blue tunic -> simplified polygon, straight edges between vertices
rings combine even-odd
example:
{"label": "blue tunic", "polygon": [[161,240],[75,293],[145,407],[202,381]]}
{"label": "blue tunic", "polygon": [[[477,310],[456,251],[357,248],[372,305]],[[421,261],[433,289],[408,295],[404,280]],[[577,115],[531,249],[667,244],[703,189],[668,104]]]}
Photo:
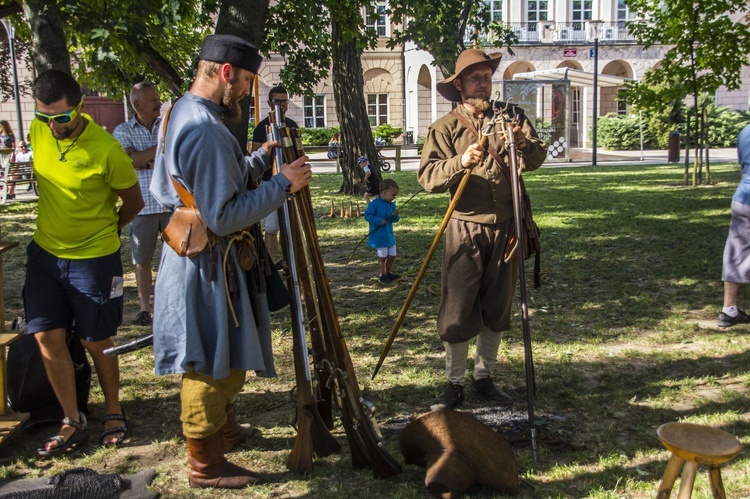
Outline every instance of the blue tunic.
{"label": "blue tunic", "polygon": [[733,200],[745,205],[750,205],[750,125],[747,125],[740,133],[737,141],[738,161],[741,167],[742,176],[739,184],[733,196]]}
{"label": "blue tunic", "polygon": [[[393,215],[397,208],[395,203],[386,201],[381,198],[376,198],[367,206],[364,217],[369,223],[368,247],[377,248],[384,248],[392,246],[396,244],[393,228],[393,223],[398,222],[400,218],[398,214]],[[381,225],[383,220],[386,220],[386,225]]]}
{"label": "blue tunic", "polygon": [[[151,192],[160,204],[171,207],[182,205],[169,177],[169,173],[193,194],[197,205],[208,227],[218,236],[218,245],[221,252],[215,281],[208,281],[209,251],[194,258],[180,257],[167,245],[163,244],[161,261],[155,287],[154,320],[153,324],[155,367],[156,374],[175,374],[193,371],[220,379],[227,377],[231,369],[262,371],[261,375],[275,376],[270,338],[270,321],[265,294],[257,294],[258,317],[254,316],[244,273],[237,263],[235,250],[232,246],[228,265],[235,265],[240,297],[232,301],[240,326],[235,328],[225,292],[225,275],[220,265],[227,243],[225,236],[260,221],[283,204],[286,190],[290,183],[284,175],[277,175],[254,190],[247,189],[248,177],[259,179],[270,165],[270,156],[261,149],[250,156],[245,156],[241,147],[222,121],[223,107],[209,100],[187,92],[173,105],[165,137],[160,129]],[[166,149],[161,154],[162,142]]]}

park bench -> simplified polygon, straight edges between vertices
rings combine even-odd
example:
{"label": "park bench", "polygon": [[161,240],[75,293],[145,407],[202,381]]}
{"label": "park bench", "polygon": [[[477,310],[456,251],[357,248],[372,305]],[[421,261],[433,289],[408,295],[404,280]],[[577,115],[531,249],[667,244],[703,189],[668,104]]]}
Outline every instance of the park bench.
{"label": "park bench", "polygon": [[[395,164],[395,171],[401,171],[401,160],[404,153],[412,157],[418,156],[418,146],[415,144],[391,144],[393,145],[377,146],[377,149],[381,152],[385,151],[381,158],[388,161],[393,160]],[[305,152],[309,155],[328,151],[328,146],[305,146]],[[309,161],[312,164],[320,162],[326,162],[331,163],[337,161],[334,159],[328,159],[326,155],[323,157],[311,157]],[[338,166],[336,164],[338,173]]]}
{"label": "park bench", "polygon": [[5,204],[10,186],[23,185],[30,185],[35,195],[38,195],[38,187],[37,182],[34,176],[33,162],[18,162],[8,161],[2,170],[2,174],[0,178],[0,204]]}

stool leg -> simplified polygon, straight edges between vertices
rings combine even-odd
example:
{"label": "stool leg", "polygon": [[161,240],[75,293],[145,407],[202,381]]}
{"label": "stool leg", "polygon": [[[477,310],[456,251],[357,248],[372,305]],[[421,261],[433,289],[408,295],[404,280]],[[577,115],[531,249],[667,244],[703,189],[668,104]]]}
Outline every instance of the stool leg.
{"label": "stool leg", "polygon": [[669,499],[672,488],[683,464],[684,460],[673,454],[671,454],[658,489],[657,499]]}
{"label": "stool leg", "polygon": [[698,467],[698,463],[694,461],[687,461],[684,466],[681,478],[680,488],[678,494],[678,499],[690,499],[692,495],[692,491],[696,476]]}
{"label": "stool leg", "polygon": [[711,487],[714,499],[726,499],[725,491],[723,485],[720,469],[718,465],[709,465],[709,475]]}

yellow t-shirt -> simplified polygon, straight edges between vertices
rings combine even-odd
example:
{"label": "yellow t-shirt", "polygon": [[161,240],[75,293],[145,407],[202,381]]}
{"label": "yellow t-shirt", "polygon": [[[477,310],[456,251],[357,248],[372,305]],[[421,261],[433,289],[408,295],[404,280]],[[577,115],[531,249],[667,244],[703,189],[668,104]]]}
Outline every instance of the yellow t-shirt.
{"label": "yellow t-shirt", "polygon": [[31,124],[30,133],[35,155],[34,168],[39,190],[37,228],[34,234],[34,241],[43,249],[59,258],[82,259],[105,256],[116,252],[121,245],[117,231],[118,215],[116,205],[119,196],[115,191],[129,188],[137,183],[137,177],[130,158],[115,139],[105,130],[94,122],[89,115],[83,114],[88,124],[72,148],[65,153],[66,162],[60,161],[61,151],[66,151],[74,139],[55,140],[48,126],[35,119]]}

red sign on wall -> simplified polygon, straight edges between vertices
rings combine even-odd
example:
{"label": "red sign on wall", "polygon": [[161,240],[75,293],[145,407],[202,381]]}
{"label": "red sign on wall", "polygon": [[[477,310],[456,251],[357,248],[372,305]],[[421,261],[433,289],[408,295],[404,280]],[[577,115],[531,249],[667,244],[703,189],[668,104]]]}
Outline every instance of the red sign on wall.
{"label": "red sign on wall", "polygon": [[577,49],[573,48],[566,48],[564,49],[563,50],[563,57],[576,57],[577,55]]}

